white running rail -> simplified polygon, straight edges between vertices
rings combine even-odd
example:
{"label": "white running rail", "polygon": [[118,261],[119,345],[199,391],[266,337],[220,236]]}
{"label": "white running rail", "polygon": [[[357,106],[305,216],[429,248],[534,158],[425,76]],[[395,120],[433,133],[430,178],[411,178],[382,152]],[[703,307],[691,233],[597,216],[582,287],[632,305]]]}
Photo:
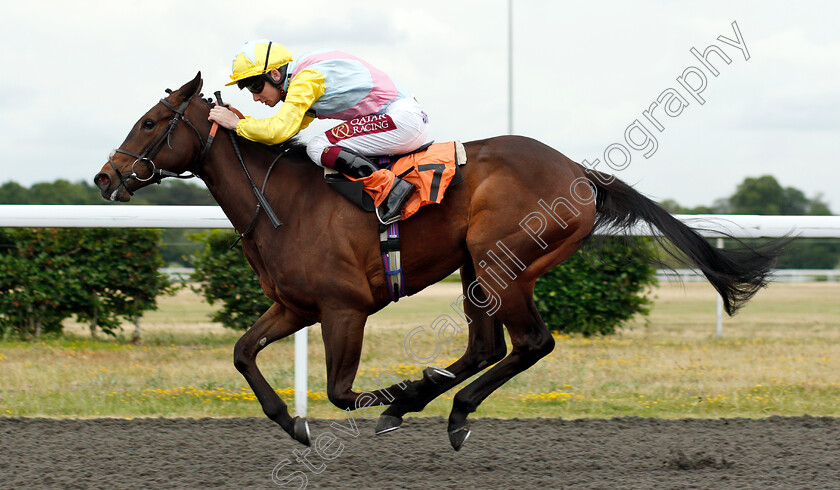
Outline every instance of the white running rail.
{"label": "white running rail", "polygon": [[[160,206],[138,205],[0,205],[0,227],[50,227],[105,228],[123,227],[138,228],[160,228],[233,229],[232,225],[218,206]],[[678,219],[699,230],[704,236],[721,238],[721,232],[739,238],[769,238],[787,236],[806,238],[840,238],[840,216],[766,216],[744,215],[675,215]],[[307,328],[295,333],[295,406],[297,415],[306,416],[308,387],[307,382]],[[722,304],[718,298],[717,317],[717,335],[722,336]],[[632,229],[632,234],[639,236],[651,236],[650,230],[642,226]],[[609,229],[603,234],[610,234]],[[723,240],[718,240],[719,247]]]}

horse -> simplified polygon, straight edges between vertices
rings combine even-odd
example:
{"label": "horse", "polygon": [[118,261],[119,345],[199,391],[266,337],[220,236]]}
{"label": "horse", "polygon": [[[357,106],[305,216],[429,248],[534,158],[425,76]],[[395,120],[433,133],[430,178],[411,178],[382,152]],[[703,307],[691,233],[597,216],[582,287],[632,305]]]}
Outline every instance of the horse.
{"label": "horse", "polygon": [[[485,371],[455,394],[447,428],[451,445],[457,452],[471,432],[468,416],[497,388],[551,352],[556,343],[536,308],[532,292],[537,278],[570,257],[597,228],[625,230],[637,223],[649,225],[682,252],[686,260],[702,271],[721,296],[727,313],[731,315],[765,285],[780,247],[717,249],[693,229],[613,175],[582,166],[547,145],[523,136],[502,136],[465,143],[468,163],[461,168],[463,182],[449,189],[441,203],[425,207],[400,223],[402,266],[409,296],[461,269],[463,317],[468,321],[468,345],[460,358],[444,369],[427,368],[419,380],[401,382],[375,391],[360,393],[352,390],[360,360],[366,318],[392,302],[380,254],[376,215],[359,209],[326,185],[322,169],[311,162],[302,144],[292,141],[273,147],[232,137],[213,140],[215,133],[207,119],[212,102],[200,93],[203,83],[200,74],[163,98],[137,121],[118,150],[114,150],[93,181],[105,199],[126,202],[138,189],[167,177],[199,176],[241,237],[242,248],[272,306],[235,342],[233,363],[249,384],[267,417],[281,426],[293,439],[305,445],[312,443],[306,418],[291,417],[286,406],[258,369],[255,358],[264,347],[320,321],[326,358],[328,399],[341,410],[374,406],[383,408],[375,429],[377,435],[400,427],[404,414],[421,411],[430,401],[479,372]],[[510,335],[511,351],[507,353],[504,330]],[[263,183],[264,196],[258,190],[255,181]]]}

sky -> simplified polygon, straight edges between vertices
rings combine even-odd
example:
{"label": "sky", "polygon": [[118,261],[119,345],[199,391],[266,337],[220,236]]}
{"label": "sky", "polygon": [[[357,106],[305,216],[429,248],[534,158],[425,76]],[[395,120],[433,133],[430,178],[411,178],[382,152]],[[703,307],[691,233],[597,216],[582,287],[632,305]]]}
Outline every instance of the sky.
{"label": "sky", "polygon": [[[840,214],[840,2],[828,1],[601,1],[513,0],[513,133],[538,139],[577,161],[595,163],[655,200],[672,199],[685,206],[707,205],[732,194],[745,177],[772,175],[784,186],[800,189],[810,198],[819,196]],[[90,182],[139,117],[165,95],[164,88],[177,88],[201,71],[206,95],[221,89],[224,99],[252,117],[269,117],[276,110],[261,106],[235,87],[226,87],[232,58],[245,40],[266,38],[285,45],[296,56],[320,48],[340,49],[365,59],[389,74],[422,103],[431,120],[431,136],[435,141],[483,139],[508,133],[508,0],[403,2],[391,0],[223,1],[21,1],[2,0],[0,66],[0,184],[11,180],[24,185],[61,179]],[[304,140],[338,122],[321,120],[300,134]]]}

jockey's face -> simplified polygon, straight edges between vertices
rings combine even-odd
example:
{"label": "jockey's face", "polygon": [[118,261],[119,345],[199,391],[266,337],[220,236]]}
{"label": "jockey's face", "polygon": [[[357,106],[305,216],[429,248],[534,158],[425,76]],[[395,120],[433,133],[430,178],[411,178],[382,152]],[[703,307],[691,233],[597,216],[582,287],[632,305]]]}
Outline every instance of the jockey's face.
{"label": "jockey's face", "polygon": [[[252,94],[254,102],[260,102],[272,107],[281,101],[281,91],[269,83],[265,83],[263,89],[260,93],[254,93]],[[278,70],[274,69],[270,71],[270,76],[276,81],[280,81],[282,75]]]}

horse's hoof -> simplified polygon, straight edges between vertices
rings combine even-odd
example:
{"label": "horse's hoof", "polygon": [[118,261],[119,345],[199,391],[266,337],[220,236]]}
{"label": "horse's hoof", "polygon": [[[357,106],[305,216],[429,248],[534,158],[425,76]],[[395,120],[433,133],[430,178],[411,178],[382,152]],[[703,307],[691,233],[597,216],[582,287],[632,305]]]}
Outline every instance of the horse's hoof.
{"label": "horse's hoof", "polygon": [[471,433],[471,431],[468,425],[464,425],[463,427],[449,431],[449,436],[450,442],[452,446],[455,451],[459,451],[460,449]]}
{"label": "horse's hoof", "polygon": [[308,421],[304,418],[298,417],[294,417],[294,429],[293,438],[297,441],[307,446],[311,446],[310,437],[310,431]]}
{"label": "horse's hoof", "polygon": [[424,377],[436,385],[440,385],[447,381],[455,378],[455,375],[449,371],[445,369],[436,367],[427,367],[423,372]]}
{"label": "horse's hoof", "polygon": [[377,424],[375,428],[375,434],[378,435],[393,431],[399,429],[404,420],[401,417],[384,414],[379,417]]}

